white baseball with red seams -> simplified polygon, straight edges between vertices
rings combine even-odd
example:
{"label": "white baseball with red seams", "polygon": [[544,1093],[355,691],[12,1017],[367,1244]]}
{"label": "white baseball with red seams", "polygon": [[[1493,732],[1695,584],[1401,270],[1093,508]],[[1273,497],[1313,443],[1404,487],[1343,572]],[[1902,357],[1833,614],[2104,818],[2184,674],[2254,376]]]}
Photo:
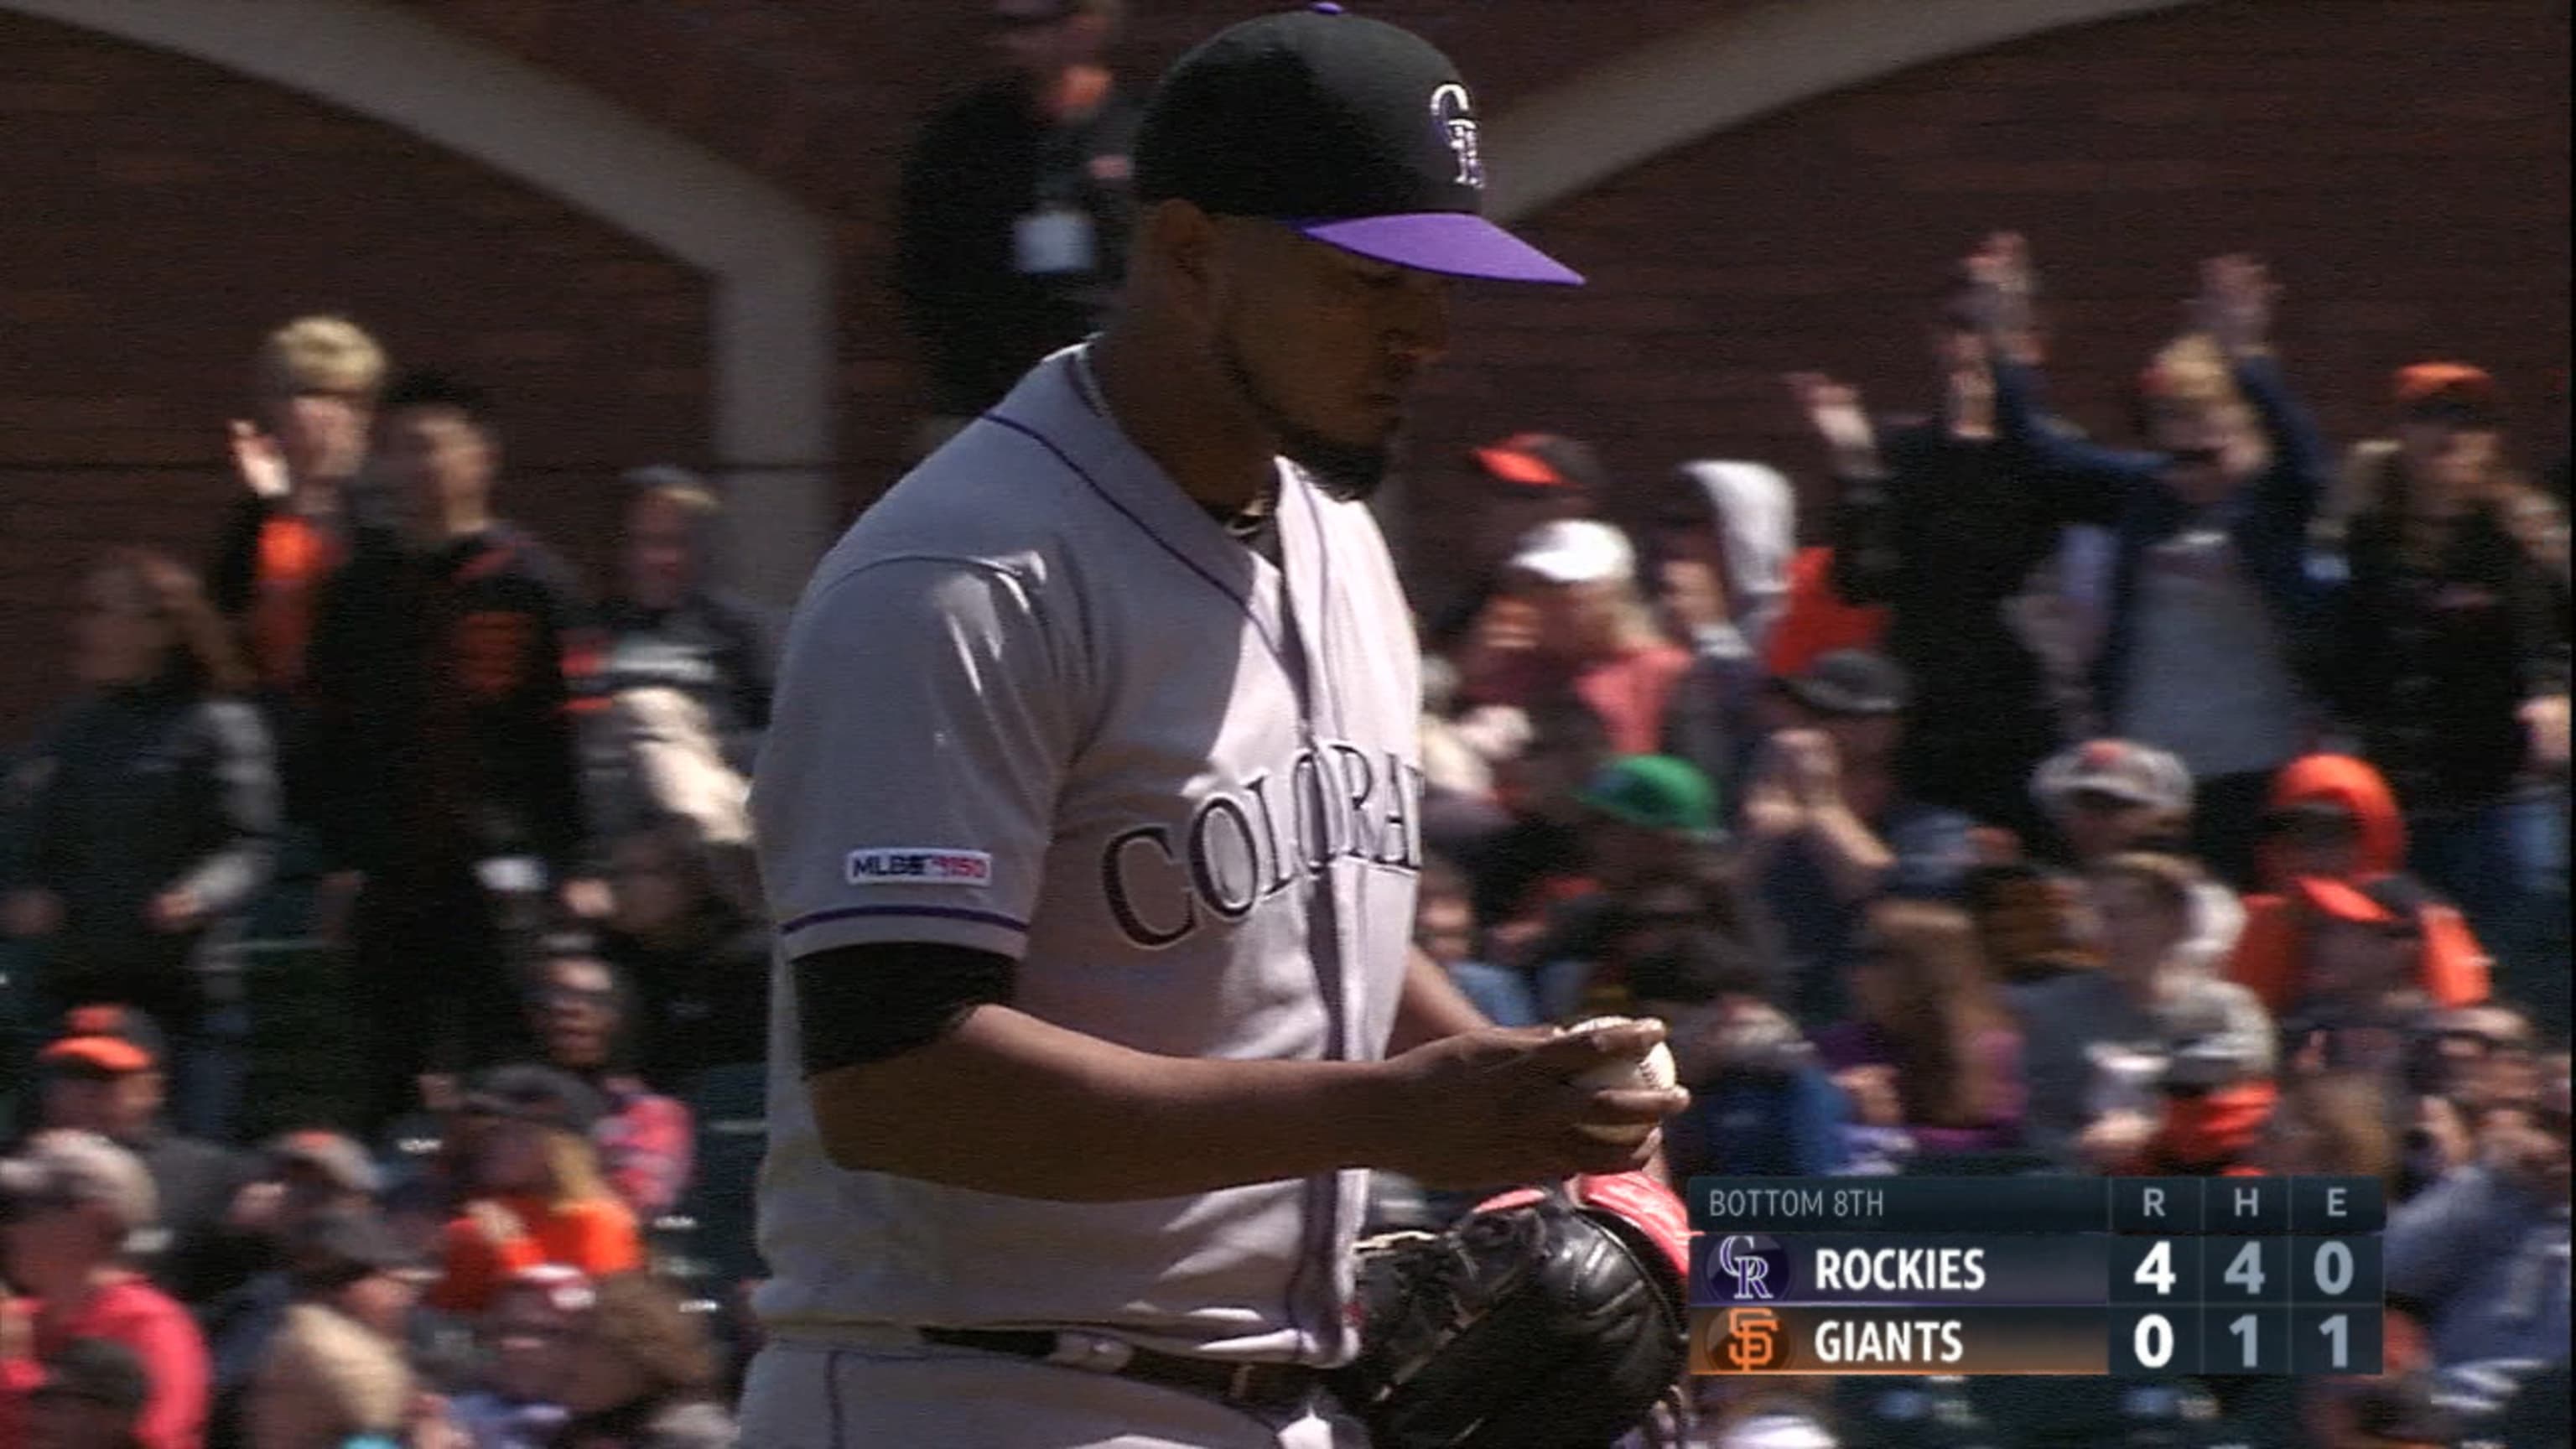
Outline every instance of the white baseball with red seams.
{"label": "white baseball with red seams", "polygon": [[[1634,1086],[1641,1089],[1668,1090],[1678,1085],[1677,1067],[1669,1049],[1658,1041],[1641,1057],[1610,1061],[1586,1070],[1572,1079],[1578,1085],[1600,1088]],[[1587,1033],[1626,1026],[1645,1019],[1616,1016],[1605,1016],[1587,1019],[1561,1030],[1569,1034]]]}
{"label": "white baseball with red seams", "polygon": [[[1659,1040],[1641,1057],[1612,1059],[1590,1068],[1570,1079],[1574,1084],[1598,1089],[1625,1088],[1668,1090],[1678,1085],[1678,1070],[1669,1049]],[[1562,1030],[1567,1033],[1588,1033],[1632,1024],[1637,1018],[1607,1016],[1586,1019]],[[1652,1128],[1624,1130],[1583,1126],[1579,1130],[1605,1141],[1642,1141]]]}

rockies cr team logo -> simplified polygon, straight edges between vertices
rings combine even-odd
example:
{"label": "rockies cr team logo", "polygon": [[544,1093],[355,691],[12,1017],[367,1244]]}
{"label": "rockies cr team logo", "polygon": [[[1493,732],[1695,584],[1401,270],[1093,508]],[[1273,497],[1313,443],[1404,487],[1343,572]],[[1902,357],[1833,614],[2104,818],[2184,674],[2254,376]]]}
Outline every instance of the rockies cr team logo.
{"label": "rockies cr team logo", "polygon": [[1431,95],[1430,108],[1442,131],[1443,139],[1456,158],[1458,168],[1452,183],[1482,189],[1485,183],[1478,122],[1473,118],[1469,95],[1464,85],[1449,83],[1437,87]]}
{"label": "rockies cr team logo", "polygon": [[1788,1253],[1776,1239],[1761,1235],[1731,1234],[1718,1239],[1703,1261],[1703,1280],[1709,1297],[1718,1302],[1758,1302],[1778,1299],[1786,1285]]}

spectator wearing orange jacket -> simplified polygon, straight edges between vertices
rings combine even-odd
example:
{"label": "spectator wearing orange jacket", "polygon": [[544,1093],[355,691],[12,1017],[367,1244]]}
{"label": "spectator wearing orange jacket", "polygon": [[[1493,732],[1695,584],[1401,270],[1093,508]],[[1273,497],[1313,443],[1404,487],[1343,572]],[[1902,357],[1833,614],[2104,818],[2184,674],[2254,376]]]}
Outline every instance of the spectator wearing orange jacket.
{"label": "spectator wearing orange jacket", "polygon": [[[2245,898],[2247,922],[2229,967],[2229,976],[2255,993],[2275,1015],[2291,1012],[2306,994],[2309,937],[2322,919],[2354,917],[2347,890],[2320,889],[2316,881],[2366,887],[2398,873],[2405,854],[2405,826],[2397,802],[2379,772],[2359,758],[2313,754],[2294,761],[2278,774],[2270,796],[2267,836],[2257,858],[2269,890]],[[2489,992],[2488,957],[2457,910],[2437,899],[2426,899],[2413,914],[2422,942],[2416,965],[2421,992],[2436,1006],[2457,1007],[2485,1000]]]}
{"label": "spectator wearing orange jacket", "polygon": [[441,1243],[442,1277],[425,1301],[445,1313],[480,1313],[510,1274],[548,1262],[575,1268],[595,1278],[641,1266],[643,1255],[635,1218],[604,1180],[590,1136],[603,1112],[598,1095],[578,1079],[552,1068],[518,1064],[487,1072],[464,1103],[474,1127],[473,1190],[462,1214],[445,1228]]}

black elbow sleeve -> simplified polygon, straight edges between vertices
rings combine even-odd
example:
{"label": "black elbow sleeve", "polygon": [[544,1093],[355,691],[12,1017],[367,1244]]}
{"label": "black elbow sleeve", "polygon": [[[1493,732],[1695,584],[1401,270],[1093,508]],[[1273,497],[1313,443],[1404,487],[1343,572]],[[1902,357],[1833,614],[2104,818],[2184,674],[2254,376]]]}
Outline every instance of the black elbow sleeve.
{"label": "black elbow sleeve", "polygon": [[909,942],[837,947],[798,958],[793,965],[803,1070],[808,1078],[834,1069],[886,1060],[928,1044],[951,1030],[976,1006],[1009,1001],[1017,964],[1003,955],[955,945]]}

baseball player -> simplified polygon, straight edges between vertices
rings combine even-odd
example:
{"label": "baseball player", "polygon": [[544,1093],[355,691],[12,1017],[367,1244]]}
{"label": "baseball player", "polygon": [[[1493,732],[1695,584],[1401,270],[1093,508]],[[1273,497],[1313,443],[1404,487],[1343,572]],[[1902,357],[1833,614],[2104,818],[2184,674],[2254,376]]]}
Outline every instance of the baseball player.
{"label": "baseball player", "polygon": [[1569,1078],[1655,1045],[1651,1022],[1570,1035],[1491,1028],[1408,944],[1420,850],[1417,651],[1386,548],[1366,509],[1412,381],[1445,343],[1448,276],[1572,284],[1581,278],[1478,216],[1486,176],[1470,96],[1446,58],[1406,31],[1324,5],[1236,26],[1181,59],[1151,100],[1134,155],[1142,211],[1121,315],[1100,338],[1053,356],[870,509],[820,564],[795,615],[752,807],[780,944],[759,1242],[772,1274],[755,1301],[767,1335],[743,1397],[744,1441],[775,1449],[893,1446],[1358,1446],[1364,1439],[1318,1378],[1357,1352],[1351,1255],[1370,1167],[1457,1187],[1636,1169],[1681,1092],[1579,1087]]}

